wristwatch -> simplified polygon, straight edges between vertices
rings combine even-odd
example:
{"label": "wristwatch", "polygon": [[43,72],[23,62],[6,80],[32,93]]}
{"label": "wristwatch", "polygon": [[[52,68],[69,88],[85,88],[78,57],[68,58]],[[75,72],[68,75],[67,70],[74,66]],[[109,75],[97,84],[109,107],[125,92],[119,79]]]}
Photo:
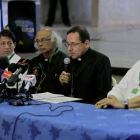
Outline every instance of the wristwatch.
{"label": "wristwatch", "polygon": [[128,102],[129,101],[126,100],[122,101],[123,106],[124,104],[125,109],[128,109]]}

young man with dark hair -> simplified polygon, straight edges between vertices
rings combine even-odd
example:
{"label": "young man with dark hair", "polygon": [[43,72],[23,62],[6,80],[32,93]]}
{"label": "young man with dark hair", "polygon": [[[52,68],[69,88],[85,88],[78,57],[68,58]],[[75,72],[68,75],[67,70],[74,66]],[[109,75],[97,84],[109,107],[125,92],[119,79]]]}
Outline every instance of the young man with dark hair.
{"label": "young man with dark hair", "polygon": [[0,56],[7,56],[9,60],[10,63],[17,63],[21,58],[21,57],[17,55],[14,51],[14,50],[16,46],[16,40],[15,36],[10,30],[6,29],[5,29],[1,31],[0,34]]}

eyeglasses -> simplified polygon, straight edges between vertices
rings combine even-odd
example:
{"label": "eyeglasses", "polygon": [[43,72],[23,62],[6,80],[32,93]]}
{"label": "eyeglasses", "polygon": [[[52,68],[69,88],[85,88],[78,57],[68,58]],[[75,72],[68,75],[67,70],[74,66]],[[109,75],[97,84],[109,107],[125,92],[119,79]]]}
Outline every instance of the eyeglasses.
{"label": "eyeglasses", "polygon": [[6,43],[9,47],[13,45],[13,42],[0,42],[0,46],[3,47],[7,46],[6,45]]}
{"label": "eyeglasses", "polygon": [[37,45],[41,42],[42,43],[44,43],[51,40],[51,37],[50,39],[42,38],[41,40],[37,40],[39,39],[35,40],[35,42]]}
{"label": "eyeglasses", "polygon": [[66,42],[64,44],[67,48],[69,45],[73,48],[76,48],[76,46],[84,42],[76,43],[74,43],[74,42],[70,44]]}

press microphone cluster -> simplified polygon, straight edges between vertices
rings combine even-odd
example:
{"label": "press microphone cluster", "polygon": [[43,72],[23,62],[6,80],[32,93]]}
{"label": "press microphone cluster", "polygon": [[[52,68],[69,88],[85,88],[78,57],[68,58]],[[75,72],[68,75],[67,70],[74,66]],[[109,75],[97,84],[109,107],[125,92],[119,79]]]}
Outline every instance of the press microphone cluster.
{"label": "press microphone cluster", "polygon": [[30,101],[32,97],[32,95],[30,93],[29,88],[33,86],[35,86],[36,82],[36,76],[34,75],[26,75],[24,82],[25,82],[25,86],[23,92],[25,93],[25,97],[23,94],[15,96],[17,97],[15,98],[19,100],[15,101],[9,102],[9,105],[21,106],[26,105],[31,105]]}
{"label": "press microphone cluster", "polygon": [[[5,96],[13,95],[17,95],[19,90],[18,89],[18,82],[20,81],[19,74],[24,74],[27,69],[28,69],[30,60],[22,59],[20,59],[18,63],[15,64],[13,63],[9,65],[10,66],[7,65],[3,66],[1,64],[1,61],[0,64],[2,67],[1,69],[1,66],[0,68],[0,75],[1,79],[0,86],[0,91],[1,95],[3,94]],[[8,66],[8,69],[9,70],[3,70],[2,68],[3,68],[5,68]],[[5,60],[7,61],[4,57],[4,62]]]}
{"label": "press microphone cluster", "polygon": [[10,78],[7,82],[8,86],[14,86],[18,81],[19,83],[20,78],[19,80],[19,74],[24,74],[28,68],[29,66],[29,61],[31,60],[24,59],[20,59],[18,63],[16,64],[17,70],[15,72]]}

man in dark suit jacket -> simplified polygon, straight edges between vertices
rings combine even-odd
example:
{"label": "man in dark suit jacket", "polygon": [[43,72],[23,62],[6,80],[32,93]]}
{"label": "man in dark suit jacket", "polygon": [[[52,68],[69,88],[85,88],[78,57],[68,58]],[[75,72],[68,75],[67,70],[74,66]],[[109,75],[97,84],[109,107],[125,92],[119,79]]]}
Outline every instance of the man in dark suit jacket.
{"label": "man in dark suit jacket", "polygon": [[[88,32],[84,27],[76,26],[72,28],[67,32],[67,39],[65,45],[68,49],[71,55],[70,60],[71,58],[70,66],[69,64],[69,69],[70,71],[66,73],[65,71],[62,72],[59,78],[59,79],[61,83],[65,87],[66,91],[66,95],[70,95],[77,98],[82,98],[84,103],[90,103],[94,104],[100,100],[106,97],[108,92],[111,90],[111,67],[110,62],[108,57],[98,52],[93,50],[89,47],[90,45],[90,36]],[[65,83],[69,83],[67,87]]]}

